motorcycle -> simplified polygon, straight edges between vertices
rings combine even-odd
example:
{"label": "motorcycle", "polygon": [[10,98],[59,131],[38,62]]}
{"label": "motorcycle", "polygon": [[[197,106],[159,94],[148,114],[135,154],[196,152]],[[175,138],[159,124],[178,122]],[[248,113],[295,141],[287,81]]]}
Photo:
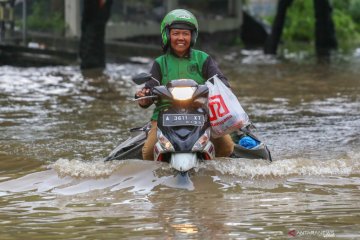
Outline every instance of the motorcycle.
{"label": "motorcycle", "polygon": [[[211,129],[207,107],[207,101],[208,89],[206,85],[200,85],[191,79],[179,79],[173,80],[165,86],[160,85],[159,81],[152,77],[151,74],[143,73],[133,78],[134,82],[139,85],[146,83],[147,81],[154,80],[158,83],[158,86],[153,87],[149,96],[136,99],[152,98],[156,101],[165,100],[169,101],[169,106],[160,111],[158,119],[157,130],[157,141],[154,147],[154,160],[168,162],[172,168],[181,173],[185,173],[198,166],[200,162],[215,159],[215,148],[210,138],[211,134]],[[142,127],[130,129],[131,133],[136,133],[135,136],[129,138],[114,149],[104,161],[131,159],[142,159],[142,149],[148,133],[151,127],[150,122]],[[250,138],[256,142],[256,146],[250,149],[235,143],[234,151],[230,158],[244,158],[272,160],[270,152],[266,145],[262,142],[252,133],[251,128],[254,126],[250,124],[240,129],[236,132],[232,134],[233,140],[237,142],[243,138]]]}

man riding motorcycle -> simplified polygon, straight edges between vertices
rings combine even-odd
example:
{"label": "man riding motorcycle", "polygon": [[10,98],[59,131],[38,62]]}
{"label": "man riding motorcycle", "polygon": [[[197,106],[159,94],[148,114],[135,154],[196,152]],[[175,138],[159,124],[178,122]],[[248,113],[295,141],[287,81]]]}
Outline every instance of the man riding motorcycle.
{"label": "man riding motorcycle", "polygon": [[[206,53],[192,48],[196,41],[198,33],[198,23],[194,15],[189,11],[182,9],[177,9],[168,13],[164,18],[161,24],[162,46],[164,54],[156,58],[150,71],[152,77],[158,80],[161,85],[165,85],[172,80],[179,79],[193,79],[199,84],[204,84],[206,80],[210,78],[216,74],[223,82],[226,86],[230,87],[226,78],[222,73],[212,58]],[[143,160],[154,160],[153,152],[154,146],[157,141],[157,121],[159,112],[170,104],[166,100],[162,100],[156,103],[156,107],[151,118],[151,128],[142,150]],[[210,138],[215,147],[215,157],[226,157],[230,156],[234,148],[234,144],[229,134],[219,138]],[[154,79],[146,83],[144,88],[137,92],[135,97],[138,98],[146,96],[150,93],[150,89],[158,84]],[[143,108],[149,107],[153,102],[151,98],[138,99],[139,105]]]}

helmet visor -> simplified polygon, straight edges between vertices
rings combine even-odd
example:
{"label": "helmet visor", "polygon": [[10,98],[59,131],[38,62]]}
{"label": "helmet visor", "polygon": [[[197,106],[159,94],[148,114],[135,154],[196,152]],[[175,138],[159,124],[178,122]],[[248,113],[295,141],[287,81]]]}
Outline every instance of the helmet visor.
{"label": "helmet visor", "polygon": [[190,30],[194,30],[195,28],[195,27],[187,23],[180,23],[182,22],[178,23],[180,22],[177,23],[175,22],[169,26],[169,29],[179,29]]}

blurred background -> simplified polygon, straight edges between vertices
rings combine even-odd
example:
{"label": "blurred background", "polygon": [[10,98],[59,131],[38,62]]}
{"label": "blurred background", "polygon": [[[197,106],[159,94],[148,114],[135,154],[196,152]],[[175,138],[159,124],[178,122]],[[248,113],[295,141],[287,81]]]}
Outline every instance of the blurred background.
{"label": "blurred background", "polygon": [[[42,63],[42,58],[36,55],[45,55],[49,57],[43,64],[73,63],[80,62],[79,55],[81,51],[89,58],[95,55],[101,58],[106,57],[110,61],[121,61],[131,56],[156,56],[160,54],[160,42],[159,25],[164,15],[173,8],[184,8],[193,12],[199,20],[200,26],[200,35],[196,46],[206,50],[220,50],[231,47],[241,49],[261,49],[267,54],[283,55],[287,51],[297,52],[306,49],[309,54],[336,49],[347,52],[357,46],[360,41],[360,0],[333,1],[323,0],[318,1],[268,0],[230,0],[224,1],[218,0],[204,1],[172,0],[168,1],[156,0],[139,1],[135,0],[98,0],[83,1],[79,0],[0,0],[0,51],[2,64],[20,63],[25,64],[20,58],[33,54],[32,61]],[[96,48],[105,49],[103,54],[94,51],[87,53],[87,48]],[[102,42],[107,43],[103,47]]]}

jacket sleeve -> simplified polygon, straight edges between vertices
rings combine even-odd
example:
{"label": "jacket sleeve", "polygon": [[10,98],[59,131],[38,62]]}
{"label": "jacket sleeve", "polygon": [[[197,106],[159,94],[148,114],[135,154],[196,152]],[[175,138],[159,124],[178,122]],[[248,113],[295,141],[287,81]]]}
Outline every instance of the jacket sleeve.
{"label": "jacket sleeve", "polygon": [[[154,62],[151,68],[150,73],[152,76],[152,77],[156,79],[161,83],[162,77],[161,69],[159,64],[155,61]],[[151,80],[147,82],[146,81],[145,88],[151,88],[158,85],[158,84],[155,80]]]}
{"label": "jacket sleeve", "polygon": [[[150,72],[151,76],[156,79],[161,83],[162,77],[161,72],[160,65],[155,61],[152,66]],[[151,80],[145,83],[145,88],[151,89],[153,87],[158,85],[158,84],[155,80],[151,79]],[[153,101],[152,101],[147,105],[140,105],[139,103],[139,106],[143,108],[147,108],[153,104]],[[135,97],[136,99],[136,96]]]}
{"label": "jacket sleeve", "polygon": [[202,74],[205,79],[208,79],[217,74],[217,75],[219,78],[226,86],[230,88],[230,85],[227,79],[220,70],[216,62],[209,56],[205,61],[202,70]]}

